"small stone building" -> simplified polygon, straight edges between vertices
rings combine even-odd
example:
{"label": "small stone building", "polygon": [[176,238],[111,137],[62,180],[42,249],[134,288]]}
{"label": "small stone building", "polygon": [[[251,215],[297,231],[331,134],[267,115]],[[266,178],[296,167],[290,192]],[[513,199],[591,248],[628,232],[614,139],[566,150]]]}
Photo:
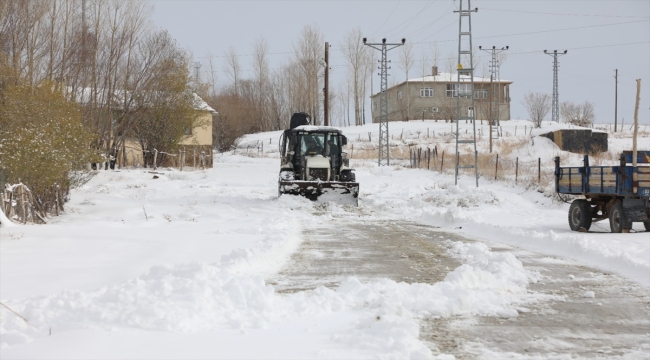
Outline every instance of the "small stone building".
{"label": "small stone building", "polygon": [[575,153],[592,155],[608,151],[608,137],[607,133],[598,131],[593,131],[590,129],[563,129],[540,135],[547,138],[548,138],[552,141],[562,150]]}

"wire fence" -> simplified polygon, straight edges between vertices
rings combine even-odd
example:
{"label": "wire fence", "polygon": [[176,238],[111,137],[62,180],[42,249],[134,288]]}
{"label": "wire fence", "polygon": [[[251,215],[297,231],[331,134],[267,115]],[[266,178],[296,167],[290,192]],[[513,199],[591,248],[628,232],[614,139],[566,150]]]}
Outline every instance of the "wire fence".
{"label": "wire fence", "polygon": [[[186,146],[174,152],[165,151],[161,151],[154,149],[150,151],[135,147],[129,146],[125,146],[118,155],[119,162],[113,159],[110,160],[116,161],[119,168],[126,167],[136,168],[145,167],[145,156],[150,156],[150,164],[153,164],[153,169],[156,170],[158,166],[170,168],[176,168],[183,172],[185,167],[199,168],[204,169],[213,167],[213,158],[210,146]],[[163,155],[163,159],[158,158]]]}
{"label": "wire fence", "polygon": [[[555,164],[551,162],[542,166],[542,157],[532,160],[523,161],[516,157],[514,159],[501,157],[498,153],[494,154],[481,154],[477,155],[477,162],[479,175],[488,178],[496,180],[513,181],[517,184],[521,181],[531,184],[545,185],[550,181],[553,176]],[[411,147],[409,151],[409,167],[416,169],[424,169],[446,173],[455,172],[456,166],[474,165],[474,154],[465,155],[441,152],[438,151],[438,147],[434,146],[433,148]],[[459,173],[473,174],[474,169],[459,169]]]}

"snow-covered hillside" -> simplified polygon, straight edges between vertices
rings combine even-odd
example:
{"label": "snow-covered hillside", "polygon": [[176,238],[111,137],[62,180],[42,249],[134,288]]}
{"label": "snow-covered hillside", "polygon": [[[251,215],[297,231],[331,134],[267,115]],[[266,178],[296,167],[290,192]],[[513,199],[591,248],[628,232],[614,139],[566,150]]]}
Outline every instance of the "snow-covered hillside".
{"label": "snow-covered hillside", "polygon": [[[427,316],[447,317],[466,314],[510,318],[530,303],[550,300],[549,296],[527,291],[528,284],[540,280],[539,272],[527,269],[510,253],[493,252],[483,243],[461,243],[442,238],[452,255],[465,263],[449,272],[443,281],[433,284],[407,284],[385,279],[367,282],[352,277],[336,287],[282,294],[264,281],[281,269],[303,241],[303,232],[313,225],[337,227],[336,214],[369,219],[399,219],[437,226],[445,233],[462,235],[479,241],[502,243],[572,260],[618,274],[650,287],[650,243],[641,223],[635,223],[634,234],[610,234],[607,222],[595,223],[590,233],[570,232],[567,222],[568,204],[560,202],[544,184],[517,183],[508,175],[493,181],[493,174],[483,174],[476,189],[473,175],[463,174],[457,186],[449,173],[423,169],[410,169],[408,159],[394,160],[391,167],[378,167],[370,152],[378,132],[377,124],[343,129],[359,157],[351,156],[361,188],[359,208],[334,204],[319,204],[288,196],[277,199],[277,142],[280,132],[246,135],[234,153],[216,154],[214,169],[181,172],[175,169],[160,169],[156,175],[145,169],[102,171],[87,184],[73,191],[65,213],[44,225],[0,226],[0,301],[8,307],[0,307],[0,352],[4,358],[431,358],[435,355],[419,339],[418,319]],[[531,129],[528,121],[503,122],[503,137],[495,142],[495,153],[501,150],[506,160],[541,161],[547,172],[552,166],[552,157],[561,155],[564,161],[579,164],[582,156],[560,152],[549,140],[533,136],[562,126],[544,124],[543,129]],[[394,149],[402,147],[453,149],[448,139],[451,124],[427,122],[391,123]],[[613,152],[632,147],[630,138],[617,133],[609,143]],[[650,145],[647,130],[638,144]],[[487,146],[483,135],[481,151]]]}

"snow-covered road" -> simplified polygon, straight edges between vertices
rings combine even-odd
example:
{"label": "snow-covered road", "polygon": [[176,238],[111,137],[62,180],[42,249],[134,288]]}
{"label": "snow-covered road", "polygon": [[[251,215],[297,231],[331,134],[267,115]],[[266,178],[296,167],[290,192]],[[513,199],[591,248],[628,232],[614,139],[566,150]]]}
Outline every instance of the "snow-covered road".
{"label": "snow-covered road", "polygon": [[[434,355],[451,354],[462,359],[485,358],[515,358],[530,355],[546,358],[560,357],[569,353],[577,357],[612,357],[643,358],[650,349],[648,334],[650,327],[650,298],[645,287],[613,274],[581,265],[577,262],[524,250],[501,244],[477,242],[463,237],[461,229],[446,229],[380,217],[364,209],[348,208],[332,215],[324,205],[314,213],[326,218],[317,225],[303,226],[303,242],[282,270],[266,282],[274,285],[276,291],[291,293],[325,286],[334,289],[345,287],[363,289],[370,309],[375,309],[377,322],[386,321],[387,314],[392,329],[401,327],[391,310],[396,308],[411,315],[420,325],[419,339]],[[399,354],[403,343],[388,340],[382,326],[375,325],[377,330],[373,337],[379,344],[368,341],[369,348],[383,348],[383,355]],[[366,286],[350,285],[351,276]]]}
{"label": "snow-covered road", "polygon": [[[378,168],[369,163],[360,163],[361,200],[359,209],[334,204],[322,205],[291,197],[276,198],[277,158],[254,158],[226,154],[215,159],[214,170],[183,172],[163,168],[157,176],[143,170],[103,171],[82,188],[74,190],[65,214],[44,226],[0,227],[0,301],[27,319],[27,323],[6,309],[0,307],[0,356],[4,358],[429,358],[454,352],[442,344],[437,350],[421,328],[427,318],[442,322],[461,319],[509,319],[507,325],[521,320],[527,310],[590,291],[595,291],[594,303],[620,289],[631,289],[626,297],[644,302],[647,317],[648,256],[647,233],[615,235],[570,233],[566,224],[566,205],[556,204],[543,194],[487,181],[478,189],[461,181],[458,187],[444,173],[398,168]],[[287,271],[309,243],[314,244],[307,234],[358,227],[369,222],[375,234],[384,234],[383,240],[397,242],[389,234],[403,224],[424,225],[422,234],[441,231],[440,248],[425,255],[413,244],[411,254],[390,252],[413,262],[395,275],[380,270],[369,277],[361,261],[358,274],[349,269],[336,273],[321,288],[311,277],[300,286],[289,283],[297,278]],[[544,262],[567,261],[599,268],[574,274],[575,282],[543,273]],[[598,279],[612,271],[637,283],[617,278],[615,287],[604,290],[582,275],[591,272]],[[544,354],[567,353],[567,346],[542,338],[536,348]],[[534,288],[542,281],[553,278],[575,292],[556,292]],[[528,262],[519,260],[520,249],[546,254]],[[647,339],[625,349],[631,358],[650,343]],[[305,253],[315,259],[346,255],[315,250]],[[340,251],[355,253],[353,236]],[[446,265],[429,268],[426,263],[437,259]],[[494,244],[507,244],[516,248],[503,251]],[[494,347],[493,351],[516,351],[520,349]],[[453,234],[473,239],[468,242],[453,238]],[[482,348],[491,349],[488,340]]]}

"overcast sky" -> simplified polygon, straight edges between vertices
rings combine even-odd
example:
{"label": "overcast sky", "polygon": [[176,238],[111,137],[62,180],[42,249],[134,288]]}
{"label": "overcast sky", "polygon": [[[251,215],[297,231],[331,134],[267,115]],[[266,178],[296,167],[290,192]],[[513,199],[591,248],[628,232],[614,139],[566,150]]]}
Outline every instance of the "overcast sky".
{"label": "overcast sky", "polygon": [[[570,0],[508,1],[474,0],[470,5],[480,9],[472,15],[472,34],[474,46],[493,47],[509,46],[508,55],[501,68],[501,78],[514,81],[510,89],[512,119],[527,119],[528,115],[520,102],[527,91],[552,93],[552,57],[544,54],[543,50],[568,50],[568,54],[560,57],[559,86],[559,101],[583,102],[587,100],[595,104],[597,123],[614,122],[614,69],[619,71],[618,98],[618,123],[632,124],[633,119],[637,78],[642,79],[641,100],[639,119],[641,124],[650,124],[650,1],[574,1]],[[413,44],[416,62],[408,75],[412,78],[421,76],[423,56],[427,58],[424,69],[431,70],[434,43],[440,53],[439,70],[445,71],[445,59],[452,56],[455,60],[458,44],[458,14],[453,12],[458,6],[458,1],[447,0],[429,1],[423,0],[379,1],[192,1],[154,0],[154,21],[157,26],[168,30],[181,46],[191,51],[196,61],[205,62],[205,56],[211,51],[217,61],[219,86],[228,85],[228,78],[222,70],[223,54],[231,46],[235,47],[244,69],[243,77],[251,77],[252,45],[261,36],[268,41],[270,48],[269,60],[272,68],[282,66],[292,54],[292,46],[305,25],[317,25],[330,45],[331,87],[346,78],[346,62],[339,49],[349,31],[359,27],[370,41],[380,41],[384,37],[396,43],[402,38]],[[396,63],[399,59],[399,48],[388,53],[393,62],[391,81],[403,82],[406,76]],[[479,63],[475,75],[479,76],[489,61],[489,53],[475,54]],[[378,77],[375,71],[374,92],[378,91]]]}

